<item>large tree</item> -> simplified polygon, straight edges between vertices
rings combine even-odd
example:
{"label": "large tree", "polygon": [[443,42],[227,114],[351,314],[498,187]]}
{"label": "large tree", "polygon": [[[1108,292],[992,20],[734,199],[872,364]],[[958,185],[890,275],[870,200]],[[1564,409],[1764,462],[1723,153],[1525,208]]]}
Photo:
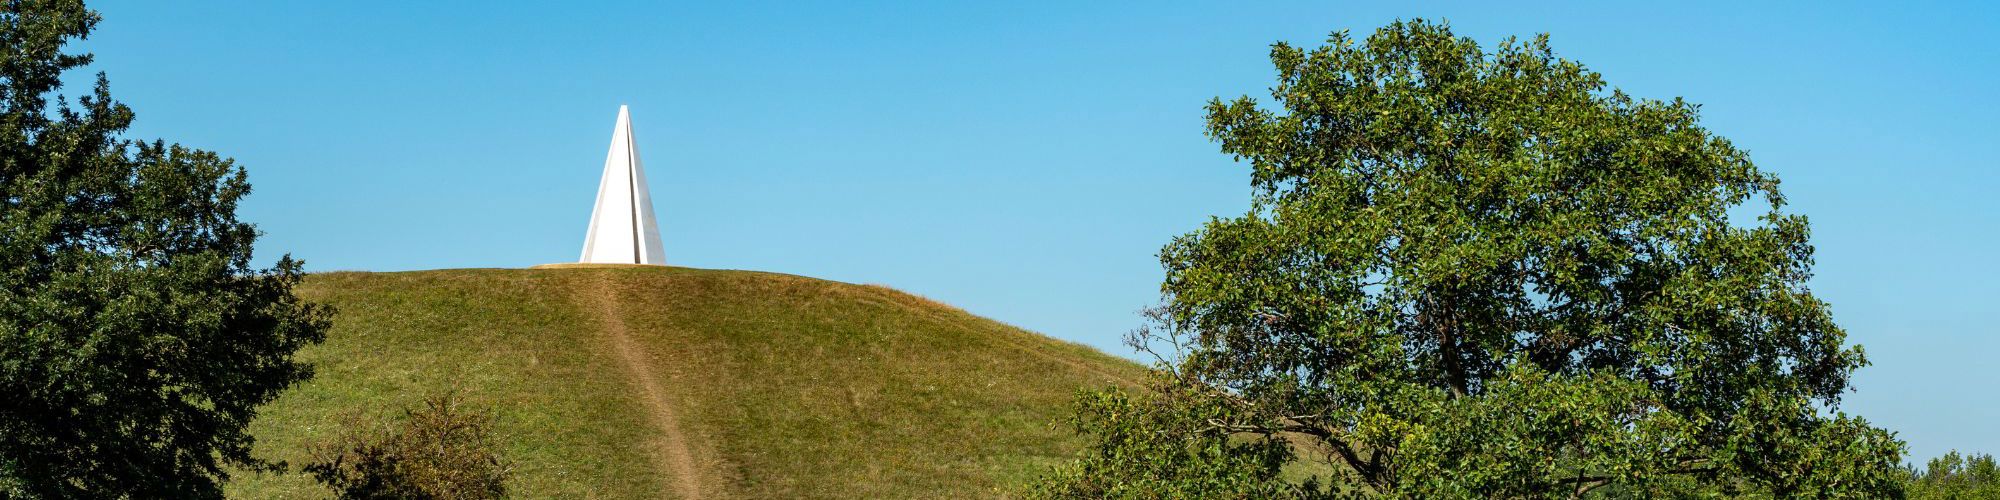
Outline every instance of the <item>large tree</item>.
{"label": "large tree", "polygon": [[60,90],[62,72],[88,64],[90,55],[65,52],[66,43],[85,37],[100,18],[78,0],[10,1],[0,10],[0,497],[218,497],[225,465],[262,466],[248,454],[252,439],[243,431],[259,406],[310,374],[309,367],[292,360],[296,349],[324,338],[329,311],[297,300],[291,290],[301,277],[300,264],[286,256],[264,270],[250,266],[256,229],[234,217],[237,202],[250,191],[241,168],[217,154],[159,142],[135,142],[118,137],[133,120],[131,109],[111,99],[103,74],[73,102],[50,95]]}
{"label": "large tree", "polygon": [[1090,397],[1076,423],[1096,440],[1085,456],[1037,485],[1052,496],[1151,496],[1194,485],[1212,495],[1385,496],[1423,498],[1720,495],[1796,497],[1869,497],[1897,495],[1901,441],[1837,410],[1850,373],[1866,361],[1808,287],[1812,254],[1805,217],[1786,212],[1776,177],[1755,167],[1745,152],[1699,125],[1697,105],[1629,97],[1577,62],[1556,57],[1544,36],[1483,47],[1440,24],[1417,21],[1391,24],[1358,43],[1343,32],[1311,51],[1277,43],[1269,55],[1278,72],[1268,107],[1246,97],[1208,104],[1208,133],[1226,153],[1248,164],[1254,197],[1246,215],[1217,219],[1164,247],[1164,302],[1139,340],[1147,347],[1171,346],[1154,392]]}

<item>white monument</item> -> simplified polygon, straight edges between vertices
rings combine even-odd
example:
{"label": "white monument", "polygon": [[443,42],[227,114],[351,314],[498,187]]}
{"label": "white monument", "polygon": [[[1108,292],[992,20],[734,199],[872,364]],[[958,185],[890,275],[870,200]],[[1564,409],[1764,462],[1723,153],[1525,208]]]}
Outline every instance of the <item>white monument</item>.
{"label": "white monument", "polygon": [[619,111],[580,262],[587,263],[665,265],[661,241],[640,159],[634,141],[627,107],[621,105]]}

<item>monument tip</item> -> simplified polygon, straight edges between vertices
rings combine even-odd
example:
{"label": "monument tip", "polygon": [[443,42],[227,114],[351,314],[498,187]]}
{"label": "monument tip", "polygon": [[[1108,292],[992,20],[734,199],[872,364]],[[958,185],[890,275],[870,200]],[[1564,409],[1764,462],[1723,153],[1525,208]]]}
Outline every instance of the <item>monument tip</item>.
{"label": "monument tip", "polygon": [[627,106],[621,103],[586,239],[579,263],[665,265],[659,232],[642,166],[632,133]]}

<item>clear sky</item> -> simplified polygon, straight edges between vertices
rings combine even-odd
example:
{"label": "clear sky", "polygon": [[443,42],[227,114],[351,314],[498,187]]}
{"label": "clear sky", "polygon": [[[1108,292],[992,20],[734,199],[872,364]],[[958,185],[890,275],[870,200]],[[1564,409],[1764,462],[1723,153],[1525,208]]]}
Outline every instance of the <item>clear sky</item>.
{"label": "clear sky", "polygon": [[249,169],[255,191],[240,214],[264,230],[261,258],[291,252],[319,271],[524,266],[577,259],[618,104],[630,104],[670,263],[691,267],[764,270],[900,288],[1036,331],[1132,356],[1117,339],[1140,322],[1136,310],[1158,300],[1158,247],[1213,215],[1239,214],[1248,206],[1247,174],[1202,137],[1202,106],[1211,96],[1265,95],[1273,74],[1264,56],[1274,40],[1312,46],[1340,28],[1364,34],[1398,17],[1444,19],[1489,47],[1503,36],[1549,32],[1560,55],[1582,61],[1631,94],[1701,102],[1707,126],[1748,149],[1761,167],[1779,174],[1795,211],[1811,216],[1819,260],[1813,285],[1875,364],[1858,372],[1846,408],[1900,433],[1919,460],[1955,448],[2000,453],[1999,335],[1992,314],[2000,289],[1995,257],[2000,117],[2000,10],[1987,3],[1905,5],[1718,2],[1699,5],[1563,5],[1107,2],[720,2],[718,7],[653,2],[158,2],[129,0],[94,4],[107,18],[87,44],[119,96],[139,113],[132,137],[162,138],[231,155]]}

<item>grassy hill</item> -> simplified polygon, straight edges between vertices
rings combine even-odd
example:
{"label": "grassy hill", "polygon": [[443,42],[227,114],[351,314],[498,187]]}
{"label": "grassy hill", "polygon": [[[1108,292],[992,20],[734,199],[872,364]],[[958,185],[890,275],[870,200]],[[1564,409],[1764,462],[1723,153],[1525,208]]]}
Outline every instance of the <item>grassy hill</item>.
{"label": "grassy hill", "polygon": [[455,385],[469,402],[495,410],[506,456],[517,468],[512,491],[522,498],[955,497],[1001,495],[1074,451],[1079,442],[1058,422],[1078,389],[1130,383],[1141,376],[1138,365],[1074,344],[1060,342],[892,289],[768,273],[667,268],[618,267],[508,270],[480,269],[385,273],[342,272],[313,275],[298,293],[341,309],[329,340],[300,354],[318,366],[318,376],[268,406],[253,426],[259,456],[294,463],[291,474],[239,474],[228,488],[232,498],[321,497],[328,493],[296,471],[312,444],[327,439],[357,412],[380,419]]}

